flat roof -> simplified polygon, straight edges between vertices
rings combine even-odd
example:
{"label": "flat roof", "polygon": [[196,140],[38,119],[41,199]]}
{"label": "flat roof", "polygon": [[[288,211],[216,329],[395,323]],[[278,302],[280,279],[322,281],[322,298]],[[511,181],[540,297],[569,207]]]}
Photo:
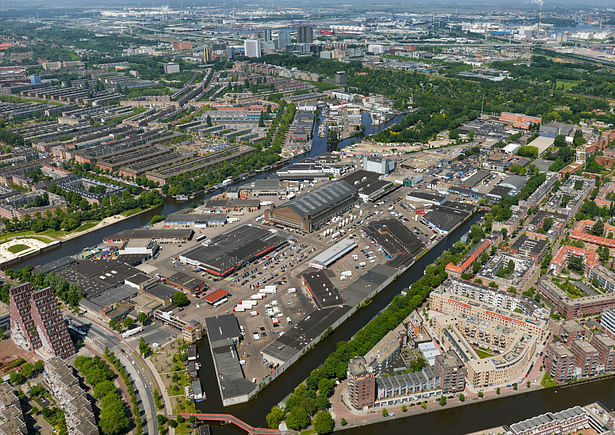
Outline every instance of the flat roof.
{"label": "flat roof", "polygon": [[171,287],[161,283],[156,283],[155,285],[146,287],[144,291],[149,294],[164,300],[172,298],[177,292],[177,290]]}
{"label": "flat roof", "polygon": [[309,344],[332,324],[336,320],[348,311],[352,307],[345,305],[340,306],[336,306],[314,311],[308,315],[287,332],[265,347],[261,352],[266,359],[268,356],[281,362],[285,362],[289,360]]}
{"label": "flat roof", "polygon": [[241,333],[237,319],[234,314],[226,314],[218,316],[205,318],[205,322],[208,338],[213,348],[214,348],[228,344],[232,344],[232,340],[240,337]]}
{"label": "flat roof", "polygon": [[312,263],[318,265],[322,267],[327,267],[338,259],[349,252],[353,249],[357,247],[357,243],[349,237],[338,242],[332,246],[323,251],[317,255],[312,259]]}
{"label": "flat roof", "polygon": [[373,238],[386,252],[390,259],[390,263],[396,265],[401,265],[408,262],[422,251],[425,245],[416,235],[405,226],[395,219],[385,219],[367,224],[364,228],[369,237]]}
{"label": "flat roof", "polygon": [[183,259],[192,264],[198,265],[210,273],[219,276],[226,276],[249,262],[275,249],[285,243],[287,239],[279,235],[277,230],[271,230],[252,225],[243,225],[209,240],[203,244],[189,250],[180,255]]}
{"label": "flat roof", "polygon": [[325,271],[313,269],[309,269],[302,273],[301,276],[311,296],[319,309],[321,309],[342,304],[343,302],[342,296],[337,288],[328,277]]}
{"label": "flat roof", "polygon": [[193,229],[130,229],[128,230],[124,230],[109,236],[105,237],[105,240],[116,240],[139,239],[190,239],[193,234]]}
{"label": "flat roof", "polygon": [[467,211],[443,206],[434,205],[428,213],[424,215],[424,219],[430,222],[438,228],[445,231],[450,231],[466,219],[469,214]]}

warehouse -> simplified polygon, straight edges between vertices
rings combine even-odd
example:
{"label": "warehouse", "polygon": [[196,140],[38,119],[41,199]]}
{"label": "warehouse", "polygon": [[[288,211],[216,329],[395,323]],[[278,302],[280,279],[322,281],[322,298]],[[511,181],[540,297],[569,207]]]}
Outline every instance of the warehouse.
{"label": "warehouse", "polygon": [[340,180],[357,189],[359,197],[363,202],[374,201],[393,191],[395,186],[392,182],[386,181],[380,179],[381,175],[377,173],[363,170],[357,170],[345,176]]}
{"label": "warehouse", "polygon": [[404,225],[395,219],[386,219],[373,222],[365,226],[364,229],[368,237],[376,242],[385,251],[386,255],[390,260],[390,265],[399,265],[406,264],[419,254],[424,247],[424,243],[411,231]]}
{"label": "warehouse", "polygon": [[194,232],[190,229],[152,229],[148,230],[144,229],[135,229],[133,230],[125,230],[106,237],[104,240],[105,243],[113,243],[122,242],[134,239],[148,239],[153,240],[159,243],[179,243],[187,241],[191,239]]}
{"label": "warehouse", "polygon": [[307,232],[311,232],[316,230],[327,223],[331,218],[344,213],[353,207],[357,202],[357,189],[346,183],[339,181],[327,184],[278,206],[265,211],[265,218],[275,224],[298,229]]}
{"label": "warehouse", "polygon": [[250,225],[243,225],[228,232],[222,234],[207,241],[203,244],[189,250],[180,255],[180,261],[199,267],[211,274],[217,276],[226,276],[247,264],[287,243],[287,239],[279,235],[277,231]]}
{"label": "warehouse", "polygon": [[333,284],[324,271],[316,270],[309,270],[302,273],[301,276],[303,284],[306,290],[313,299],[318,309],[322,309],[344,304],[341,294],[335,285]]}
{"label": "warehouse", "polygon": [[324,269],[328,267],[336,261],[353,250],[357,247],[357,243],[350,238],[346,238],[337,243],[314,257],[310,265],[312,267],[319,269]]}

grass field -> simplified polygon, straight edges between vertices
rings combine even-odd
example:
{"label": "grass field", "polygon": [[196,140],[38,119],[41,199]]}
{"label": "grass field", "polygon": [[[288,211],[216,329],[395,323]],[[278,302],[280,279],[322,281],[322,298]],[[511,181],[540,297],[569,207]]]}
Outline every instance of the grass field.
{"label": "grass field", "polygon": [[557,386],[557,383],[552,379],[551,375],[547,372],[546,371],[541,381],[541,385],[546,388]]}
{"label": "grass field", "polygon": [[15,254],[28,249],[31,248],[27,245],[21,244],[17,244],[7,248],[8,251]]}
{"label": "grass field", "polygon": [[557,80],[556,87],[556,89],[560,90],[567,91],[573,88],[579,84],[579,82],[577,81]]}
{"label": "grass field", "polygon": [[492,356],[493,356],[493,354],[477,348],[474,348],[475,351],[480,358],[488,358]]}

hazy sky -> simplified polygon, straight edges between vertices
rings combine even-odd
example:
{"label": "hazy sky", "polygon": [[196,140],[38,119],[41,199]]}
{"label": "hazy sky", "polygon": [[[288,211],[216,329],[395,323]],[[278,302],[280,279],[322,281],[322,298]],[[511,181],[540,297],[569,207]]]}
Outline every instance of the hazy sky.
{"label": "hazy sky", "polygon": [[[519,0],[512,2],[508,0],[383,0],[376,2],[369,0],[342,0],[337,6],[345,6],[350,8],[354,5],[359,9],[387,9],[394,6],[399,8],[400,12],[417,8],[423,9],[433,7],[441,8],[445,7],[471,9],[478,9],[482,7],[490,9],[509,9],[513,8],[534,9],[539,9],[538,2],[542,0]],[[188,5],[195,5],[222,4],[222,0],[179,0],[90,0],[86,2],[79,0],[0,0],[0,10],[13,9],[33,9],[42,5],[54,7],[117,7],[136,6],[147,7],[167,5],[171,6]],[[543,10],[561,7],[615,7],[615,0],[544,0]],[[297,6],[301,7],[320,6],[325,7],[333,5],[329,0],[273,0],[275,5],[286,7]],[[259,5],[271,6],[271,0],[225,0],[226,5],[234,3],[240,7],[253,7]]]}

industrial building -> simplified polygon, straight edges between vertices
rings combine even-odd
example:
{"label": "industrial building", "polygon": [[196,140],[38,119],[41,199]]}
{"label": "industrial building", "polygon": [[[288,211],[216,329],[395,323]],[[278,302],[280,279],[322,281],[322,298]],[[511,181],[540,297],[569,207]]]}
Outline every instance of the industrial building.
{"label": "industrial building", "polygon": [[278,231],[251,225],[243,225],[213,238],[194,248],[180,254],[180,261],[199,267],[213,275],[222,277],[231,274],[236,270],[287,243],[287,239],[280,235]]}
{"label": "industrial building", "polygon": [[250,395],[254,390],[256,385],[245,379],[236,347],[241,336],[241,332],[235,315],[230,314],[213,317],[209,317],[205,319],[207,334],[212,354],[223,405],[228,406],[248,401]]}
{"label": "industrial building", "polygon": [[358,245],[354,240],[350,238],[342,239],[334,245],[321,252],[312,259],[310,266],[319,269],[323,269],[327,268],[336,261],[355,249]]}
{"label": "industrial building", "polygon": [[386,195],[394,190],[396,186],[391,182],[380,179],[381,175],[375,172],[371,172],[364,170],[357,170],[341,178],[341,181],[344,182],[353,187],[357,190],[359,198],[364,202],[375,201]]}
{"label": "industrial building", "polygon": [[273,207],[265,211],[265,219],[275,224],[301,230],[308,233],[316,230],[323,226],[333,217],[341,215],[352,208],[357,202],[357,189],[342,181],[328,183],[278,206]]}
{"label": "industrial building", "polygon": [[321,309],[343,304],[343,300],[340,292],[328,277],[325,271],[319,270],[309,270],[301,274],[302,283],[307,292],[312,298],[317,307]]}

